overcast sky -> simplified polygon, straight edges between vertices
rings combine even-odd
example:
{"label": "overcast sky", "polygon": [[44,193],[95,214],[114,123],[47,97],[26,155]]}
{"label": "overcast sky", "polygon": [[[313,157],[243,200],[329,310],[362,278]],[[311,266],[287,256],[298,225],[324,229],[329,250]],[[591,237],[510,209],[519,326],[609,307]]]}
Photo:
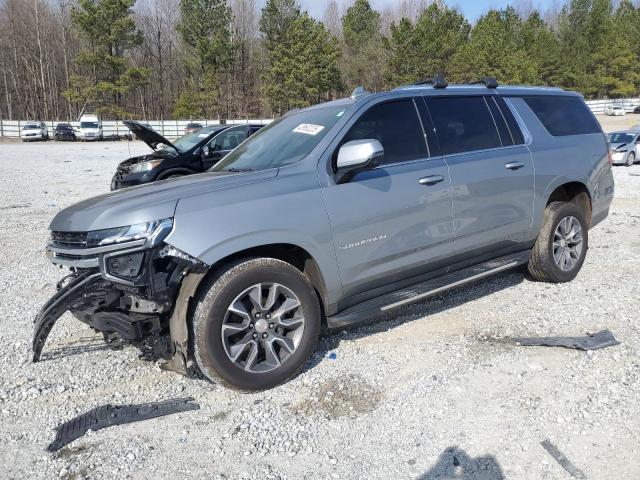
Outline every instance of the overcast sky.
{"label": "overcast sky", "polygon": [[[472,21],[474,21],[487,10],[491,8],[501,8],[513,4],[518,3],[517,1],[501,0],[444,0],[447,4],[462,10],[466,17]],[[320,19],[323,17],[325,7],[328,2],[327,0],[300,0],[305,9],[313,16]],[[373,8],[379,9],[399,3],[399,0],[369,0]],[[554,0],[533,0],[531,3],[540,9],[544,10],[550,5],[554,3]],[[348,2],[350,0],[343,0],[343,3]]]}

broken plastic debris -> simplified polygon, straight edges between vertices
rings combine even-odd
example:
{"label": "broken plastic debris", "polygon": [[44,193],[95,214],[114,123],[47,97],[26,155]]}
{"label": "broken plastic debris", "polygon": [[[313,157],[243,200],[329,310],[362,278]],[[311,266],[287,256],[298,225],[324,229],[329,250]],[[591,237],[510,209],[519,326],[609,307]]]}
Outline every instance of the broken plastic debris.
{"label": "broken plastic debris", "polygon": [[546,451],[571,475],[575,478],[586,480],[585,474],[571,463],[562,452],[560,452],[556,446],[551,443],[549,439],[547,439],[540,443]]}
{"label": "broken plastic debris", "polygon": [[516,337],[511,340],[522,346],[539,346],[560,347],[584,350],[595,350],[620,344],[620,342],[614,338],[613,334],[607,329],[596,333],[584,336],[568,337]]}
{"label": "broken plastic debris", "polygon": [[97,407],[66,422],[55,428],[56,436],[54,440],[46,449],[50,452],[54,452],[82,436],[89,430],[95,431],[112,426],[135,422],[186,411],[198,410],[200,406],[196,403],[191,403],[194,399],[190,397],[142,404],[122,405],[105,405]]}
{"label": "broken plastic debris", "polygon": [[334,360],[337,358],[337,354],[335,352],[331,352],[328,356],[329,359]]}

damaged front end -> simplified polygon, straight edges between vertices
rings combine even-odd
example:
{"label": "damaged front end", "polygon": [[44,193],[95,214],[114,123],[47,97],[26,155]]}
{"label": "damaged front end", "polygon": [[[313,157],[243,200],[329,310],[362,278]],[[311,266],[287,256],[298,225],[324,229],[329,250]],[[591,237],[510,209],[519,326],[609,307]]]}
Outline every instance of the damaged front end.
{"label": "damaged front end", "polygon": [[172,218],[118,228],[86,232],[52,232],[51,239],[46,248],[47,254],[54,264],[69,267],[72,272],[58,283],[57,292],[42,308],[35,320],[33,344],[33,361],[38,363],[47,338],[56,321],[67,311],[103,335],[106,342],[112,346],[139,342],[147,336],[165,331],[171,325],[174,359],[167,365],[168,369],[185,373],[187,347],[186,310],[189,300],[208,268],[205,264],[164,242],[173,227]]}

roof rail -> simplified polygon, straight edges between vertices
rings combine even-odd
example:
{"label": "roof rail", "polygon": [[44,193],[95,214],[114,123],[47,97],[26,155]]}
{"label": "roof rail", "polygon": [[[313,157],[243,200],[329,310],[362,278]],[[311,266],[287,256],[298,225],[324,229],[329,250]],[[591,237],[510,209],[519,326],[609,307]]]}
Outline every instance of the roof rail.
{"label": "roof rail", "polygon": [[497,88],[499,84],[498,83],[495,77],[489,76],[485,76],[487,77],[483,77],[477,81],[470,83],[473,84],[483,84],[487,87],[485,88],[493,89]]}
{"label": "roof rail", "polygon": [[433,88],[440,89],[447,88],[448,84],[446,80],[442,74],[436,74],[433,78],[420,81],[415,83],[414,85],[429,85],[429,84],[433,86]]}

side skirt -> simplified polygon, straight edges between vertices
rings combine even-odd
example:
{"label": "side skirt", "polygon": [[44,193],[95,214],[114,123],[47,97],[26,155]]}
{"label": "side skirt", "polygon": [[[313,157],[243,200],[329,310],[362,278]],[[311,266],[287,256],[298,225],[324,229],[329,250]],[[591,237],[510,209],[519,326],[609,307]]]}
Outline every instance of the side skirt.
{"label": "side skirt", "polygon": [[329,329],[339,329],[363,322],[374,317],[405,305],[419,301],[441,292],[454,288],[527,263],[529,259],[529,250],[514,253],[446,274],[366,301],[355,305],[327,318],[327,325]]}

